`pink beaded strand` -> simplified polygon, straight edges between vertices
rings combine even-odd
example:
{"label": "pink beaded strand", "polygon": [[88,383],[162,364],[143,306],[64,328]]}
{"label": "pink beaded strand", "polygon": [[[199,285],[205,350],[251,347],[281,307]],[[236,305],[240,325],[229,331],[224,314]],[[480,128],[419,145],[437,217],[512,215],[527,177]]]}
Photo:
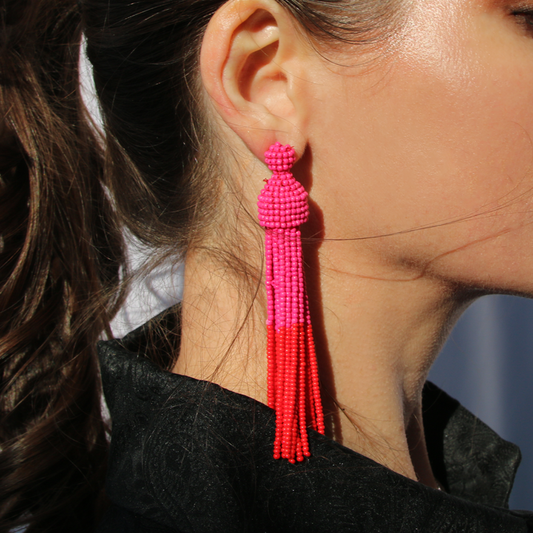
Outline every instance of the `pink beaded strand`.
{"label": "pink beaded strand", "polygon": [[265,161],[273,173],[258,197],[259,222],[265,229],[265,242],[267,313],[268,404],[276,411],[276,431],[274,445],[274,458],[284,458],[294,463],[310,456],[307,429],[308,425],[324,435],[323,411],[320,395],[317,364],[303,267],[300,225],[308,220],[309,212],[306,190],[297,182],[290,171],[296,159],[292,146],[275,143],[265,154]]}

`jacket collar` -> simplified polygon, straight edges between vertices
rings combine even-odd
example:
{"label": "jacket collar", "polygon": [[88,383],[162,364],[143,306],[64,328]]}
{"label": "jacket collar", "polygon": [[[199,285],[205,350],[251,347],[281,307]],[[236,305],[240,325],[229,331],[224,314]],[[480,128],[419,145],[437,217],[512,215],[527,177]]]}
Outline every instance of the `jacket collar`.
{"label": "jacket collar", "polygon": [[[489,427],[434,384],[427,382],[423,394],[423,414],[426,440],[430,461],[435,475],[448,493],[476,503],[506,508],[514,479],[521,457],[519,447],[501,438]],[[179,346],[179,308],[170,308],[120,340],[107,341],[99,343],[99,349],[105,396],[114,419],[114,406],[117,393],[116,380],[126,373],[131,373],[131,364],[143,365],[144,358],[154,361],[159,367],[168,368],[172,365],[172,355]],[[204,390],[204,383],[184,376],[178,376],[181,384],[187,383],[193,388],[199,384],[198,390]],[[174,375],[151,365],[152,370],[164,380]],[[225,397],[237,399],[241,395],[222,389]],[[134,386],[149,389],[150,385],[140,380]],[[265,409],[269,408],[253,400],[247,399]]]}

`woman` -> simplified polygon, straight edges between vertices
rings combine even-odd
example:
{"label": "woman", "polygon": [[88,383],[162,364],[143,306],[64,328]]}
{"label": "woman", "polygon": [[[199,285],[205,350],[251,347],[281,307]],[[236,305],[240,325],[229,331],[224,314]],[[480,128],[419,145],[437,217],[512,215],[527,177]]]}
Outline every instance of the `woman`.
{"label": "woman", "polygon": [[[119,219],[143,241],[186,258],[183,304],[123,339],[100,345],[101,372],[113,422],[106,490],[110,503],[97,531],[527,531],[533,527],[532,516],[504,510],[518,458],[517,451],[439,391],[423,383],[450,326],[469,303],[485,293],[533,294],[529,245],[533,237],[532,189],[533,3],[486,0],[378,0],[300,2],[295,0],[99,1],[2,3],[2,147],[3,259],[2,529],[29,522],[29,531],[91,531],[101,516],[93,510],[101,492],[106,443],[101,416],[94,344],[120,300],[114,296],[123,263]],[[272,457],[277,424],[269,403],[266,352],[273,353],[264,325],[272,310],[264,263],[265,229],[256,221],[257,197],[271,176],[262,154],[277,142],[295,148],[293,174],[309,193],[310,216],[301,228],[311,322],[314,330],[325,425],[308,431],[310,457],[303,459],[301,443],[296,463]],[[83,28],[104,117],[105,159],[77,98],[77,49]]]}

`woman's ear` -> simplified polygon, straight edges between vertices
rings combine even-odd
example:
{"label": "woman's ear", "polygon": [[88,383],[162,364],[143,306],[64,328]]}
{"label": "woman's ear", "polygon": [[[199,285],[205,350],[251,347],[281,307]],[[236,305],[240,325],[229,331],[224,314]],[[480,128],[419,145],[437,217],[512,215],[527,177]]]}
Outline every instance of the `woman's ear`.
{"label": "woman's ear", "polygon": [[209,97],[222,121],[239,136],[252,152],[262,160],[264,151],[274,142],[288,143],[295,147],[297,153],[302,154],[305,148],[306,106],[299,101],[300,92],[298,88],[304,79],[305,63],[310,55],[310,49],[289,13],[273,0],[229,0],[214,15],[208,25],[203,39],[200,62],[202,81]]}

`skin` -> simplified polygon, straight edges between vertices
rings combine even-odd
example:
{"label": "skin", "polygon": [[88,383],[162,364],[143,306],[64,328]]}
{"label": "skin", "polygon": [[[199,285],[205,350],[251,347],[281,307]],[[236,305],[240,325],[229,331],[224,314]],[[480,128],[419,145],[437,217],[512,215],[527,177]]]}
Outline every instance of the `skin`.
{"label": "skin", "polygon": [[[408,477],[437,487],[427,456],[421,419],[421,388],[450,326],[471,301],[482,294],[497,292],[533,295],[533,261],[529,260],[533,236],[533,31],[529,25],[533,17],[518,14],[533,3],[489,0],[413,0],[401,30],[378,49],[348,47],[324,52],[330,62],[315,52],[277,3],[261,0],[229,0],[211,20],[202,46],[201,73],[215,127],[239,157],[225,195],[227,219],[220,224],[243,239],[246,261],[260,273],[262,257],[257,243],[261,231],[242,213],[255,211],[256,197],[269,174],[261,155],[275,140],[293,145],[301,158],[293,171],[310,193],[312,219],[303,233],[314,238],[305,246],[313,317],[319,331],[319,354],[332,437]],[[228,270],[197,249],[186,260],[181,353],[174,371],[217,383],[265,402],[266,372],[264,326],[265,298],[261,288],[248,314],[243,305],[242,288]]]}

